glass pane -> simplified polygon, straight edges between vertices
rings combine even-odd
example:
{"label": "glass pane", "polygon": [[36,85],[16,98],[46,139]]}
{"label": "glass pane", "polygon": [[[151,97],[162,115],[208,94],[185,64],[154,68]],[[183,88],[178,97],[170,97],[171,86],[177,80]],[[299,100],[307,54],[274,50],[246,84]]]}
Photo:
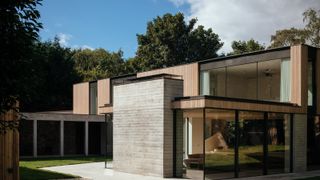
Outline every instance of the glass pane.
{"label": "glass pane", "polygon": [[281,173],[286,173],[290,172],[290,125],[290,114],[270,113],[268,115],[268,122],[267,120],[268,128],[268,167],[268,174]]}
{"label": "glass pane", "polygon": [[258,63],[258,79],[258,99],[261,100],[280,101],[280,75],[281,61],[279,58],[278,60],[274,60],[261,62]]}
{"label": "glass pane", "polygon": [[75,122],[65,121],[64,124],[64,153],[67,155],[73,155],[80,154],[84,154],[84,141],[85,127],[85,123],[83,122]]}
{"label": "glass pane", "polygon": [[226,68],[216,68],[218,69],[213,69],[209,71],[202,71],[201,74],[201,95],[206,95],[221,96],[225,96],[225,90],[226,92],[225,86],[226,82]]}
{"label": "glass pane", "polygon": [[19,134],[20,138],[20,142],[19,146],[20,150],[20,156],[33,156],[33,120],[21,120],[20,123],[20,129]]}
{"label": "glass pane", "polygon": [[281,62],[280,83],[280,102],[289,102],[291,98],[290,95],[291,97],[291,72],[290,59],[282,59]]}
{"label": "glass pane", "polygon": [[247,64],[236,66],[227,67],[227,97],[241,98],[248,99],[257,99],[257,63],[250,63],[252,64]]}
{"label": "glass pane", "polygon": [[97,114],[97,83],[90,83],[90,114]]}
{"label": "glass pane", "polygon": [[263,161],[264,153],[263,155],[264,123],[264,114],[259,112],[252,112],[240,111],[239,114],[239,176],[244,177],[262,175],[263,169]]}
{"label": "glass pane", "polygon": [[320,117],[318,116],[312,116],[308,117],[308,137],[307,135],[308,143],[308,152],[307,156],[308,162],[307,160],[308,166],[308,170],[313,170],[320,169],[320,126]]}
{"label": "glass pane", "polygon": [[206,179],[213,179],[230,178],[234,177],[234,155],[235,133],[235,111],[211,109],[206,110],[205,135],[205,173]]}
{"label": "glass pane", "polygon": [[186,178],[197,179],[203,179],[203,157],[204,159],[203,152],[203,110],[201,109],[199,110],[187,110],[183,112],[183,148],[183,157],[184,173],[184,177]]}

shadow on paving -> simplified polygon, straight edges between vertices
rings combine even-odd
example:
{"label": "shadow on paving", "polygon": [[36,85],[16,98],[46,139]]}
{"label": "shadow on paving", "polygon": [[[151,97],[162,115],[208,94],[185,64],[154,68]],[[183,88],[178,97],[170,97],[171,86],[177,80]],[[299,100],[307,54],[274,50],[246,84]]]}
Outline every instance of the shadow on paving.
{"label": "shadow on paving", "polygon": [[20,179],[23,180],[40,180],[55,179],[70,178],[74,178],[78,177],[76,176],[65,174],[60,173],[56,172],[48,171],[39,169],[35,169],[24,167],[20,167]]}

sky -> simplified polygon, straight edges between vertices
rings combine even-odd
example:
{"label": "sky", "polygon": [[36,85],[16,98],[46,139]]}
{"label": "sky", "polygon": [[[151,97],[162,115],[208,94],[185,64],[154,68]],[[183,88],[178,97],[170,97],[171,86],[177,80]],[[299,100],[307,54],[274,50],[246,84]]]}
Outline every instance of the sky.
{"label": "sky", "polygon": [[234,40],[248,40],[252,38],[266,45],[270,45],[270,37],[276,30],[293,27],[304,27],[302,14],[306,9],[311,8],[320,9],[320,0],[231,0],[93,0],[89,1],[79,0],[44,0],[39,8],[41,16],[40,22],[42,22],[44,27],[40,32],[40,36],[42,41],[51,40],[57,35],[60,39],[60,44],[67,47],[76,48],[87,48],[92,49],[99,48],[103,48],[109,51],[118,51],[120,48],[124,53],[125,58],[134,57],[137,47],[137,41],[136,34],[143,34],[146,30],[147,22],[152,21],[155,17],[160,16],[166,13],[175,13],[180,12],[184,13],[187,21],[194,17],[198,19],[197,25],[204,25],[205,28],[212,28],[214,32],[218,34],[224,44],[219,53],[226,53],[231,51],[231,42]]}

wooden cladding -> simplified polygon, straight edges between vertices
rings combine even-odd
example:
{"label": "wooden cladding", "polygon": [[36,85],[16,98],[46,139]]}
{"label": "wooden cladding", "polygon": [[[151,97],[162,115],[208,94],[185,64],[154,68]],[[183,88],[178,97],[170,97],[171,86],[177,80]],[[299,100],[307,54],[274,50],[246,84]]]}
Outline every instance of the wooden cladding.
{"label": "wooden cladding", "polygon": [[198,63],[191,63],[193,64],[189,64],[177,66],[166,68],[153,70],[145,72],[137,73],[137,77],[144,77],[152,75],[160,74],[164,73],[168,74],[181,75],[184,81],[184,91],[183,95],[186,96],[198,96],[199,94],[199,67]]}
{"label": "wooden cladding", "polygon": [[98,114],[104,113],[104,109],[100,108],[101,107],[105,105],[110,103],[110,80],[109,78],[107,79],[98,80],[97,85],[98,83]]}
{"label": "wooden cladding", "polygon": [[[7,127],[5,132],[0,132],[0,179],[3,180],[18,180],[19,178],[19,133],[18,129],[14,128],[12,129]],[[16,112],[12,110],[11,110],[4,114],[1,114],[0,117],[1,125],[4,125],[10,123],[14,123],[17,121],[18,117]]]}
{"label": "wooden cladding", "polygon": [[73,87],[73,113],[76,114],[89,114],[89,82],[85,82],[85,83],[74,84]]}
{"label": "wooden cladding", "polygon": [[308,95],[307,89],[308,83],[307,85],[308,79],[308,74],[307,76],[308,70],[308,47],[304,45],[299,45],[295,46],[291,46],[290,56],[291,62],[291,98],[290,102],[297,105],[305,107],[307,106],[307,93]]}
{"label": "wooden cladding", "polygon": [[177,109],[186,109],[207,108],[211,108],[228,109],[239,110],[258,111],[269,112],[290,113],[304,113],[308,112],[306,107],[304,108],[296,106],[285,105],[277,104],[270,104],[255,102],[257,103],[249,102],[233,101],[229,101],[218,99],[207,99],[203,98],[201,99],[196,99],[182,100],[174,101],[172,104],[172,108]]}

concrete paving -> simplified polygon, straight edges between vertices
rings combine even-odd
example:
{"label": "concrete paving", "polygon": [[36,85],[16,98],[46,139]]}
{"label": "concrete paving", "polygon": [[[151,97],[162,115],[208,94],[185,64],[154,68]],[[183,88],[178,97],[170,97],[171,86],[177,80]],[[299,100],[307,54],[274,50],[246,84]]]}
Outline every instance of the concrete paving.
{"label": "concrete paving", "polygon": [[[105,169],[105,165],[104,162],[100,162],[96,163],[89,163],[73,165],[60,166],[41,168],[47,170],[52,171],[79,176],[86,180],[139,180],[162,180],[163,178],[147,176],[132,174],[115,171],[111,169]],[[172,178],[166,178],[169,180],[175,180]]]}
{"label": "concrete paving", "polygon": [[[111,169],[105,169],[105,165],[104,162],[99,162],[97,163],[89,163],[73,165],[59,166],[43,168],[42,169],[63,173],[70,174],[82,177],[81,179],[84,180],[121,180],[161,180],[164,178],[156,177],[146,176],[115,171]],[[236,180],[262,180],[275,179],[280,180],[301,179],[311,177],[320,176],[320,171],[308,171],[310,172],[298,173],[280,174],[274,175],[262,176],[247,178],[239,178]],[[170,178],[166,178],[166,180],[181,180],[181,178],[179,179]]]}

